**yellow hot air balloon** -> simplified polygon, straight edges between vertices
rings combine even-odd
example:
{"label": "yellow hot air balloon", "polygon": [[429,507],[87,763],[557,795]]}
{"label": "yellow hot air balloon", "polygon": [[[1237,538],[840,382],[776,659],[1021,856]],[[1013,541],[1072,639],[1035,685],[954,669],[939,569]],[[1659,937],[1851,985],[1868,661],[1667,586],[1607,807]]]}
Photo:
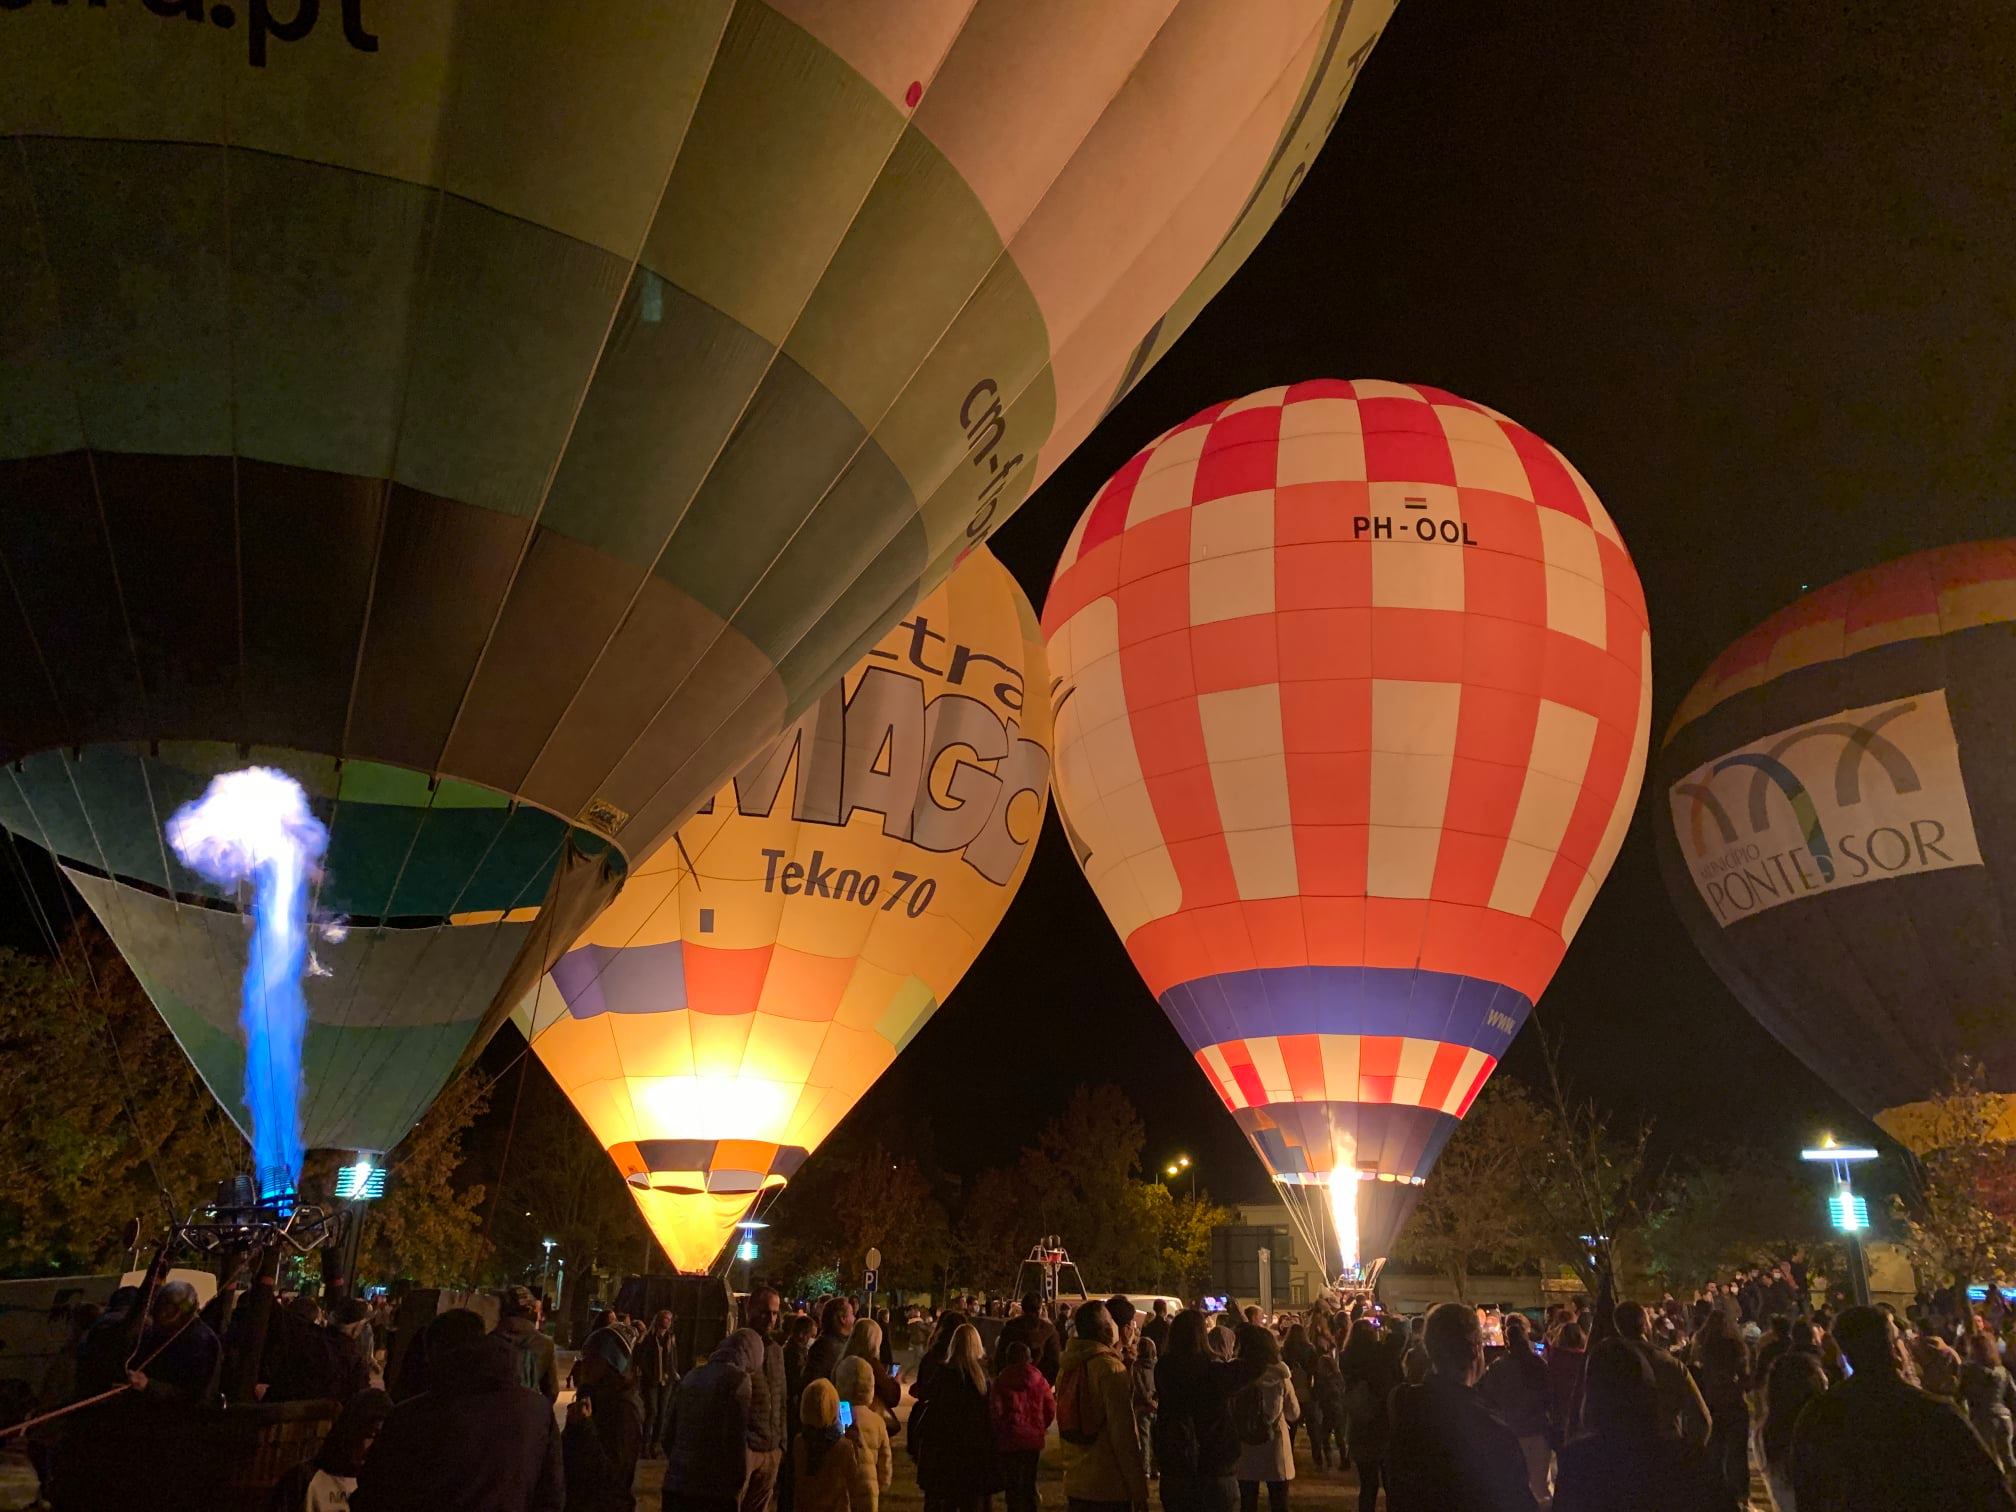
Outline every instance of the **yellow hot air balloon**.
{"label": "yellow hot air balloon", "polygon": [[517,1011],[521,1030],[621,1169],[668,1258],[683,1271],[704,1270],[759,1194],[786,1183],[945,999],[1005,913],[1028,865],[1047,797],[1052,733],[1040,634],[1032,609],[1008,573],[982,548],[886,635],[852,671],[652,856]]}

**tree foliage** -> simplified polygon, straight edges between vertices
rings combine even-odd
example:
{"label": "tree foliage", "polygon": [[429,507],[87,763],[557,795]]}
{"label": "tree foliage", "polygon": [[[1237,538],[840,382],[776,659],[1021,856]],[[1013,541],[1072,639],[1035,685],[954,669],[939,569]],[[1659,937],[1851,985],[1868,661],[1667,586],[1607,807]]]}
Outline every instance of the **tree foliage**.
{"label": "tree foliage", "polygon": [[1544,1229],[1544,1246],[1549,1258],[1567,1265],[1594,1295],[1606,1275],[1616,1283],[1637,1279],[1627,1275],[1645,1264],[1645,1227],[1656,1203],[1657,1173],[1649,1164],[1648,1148],[1653,1126],[1649,1117],[1627,1124],[1591,1099],[1577,1096],[1560,1072],[1558,1043],[1536,1025],[1548,1077],[1542,1105],[1547,1136],[1541,1158],[1526,1178],[1529,1198]]}
{"label": "tree foliage", "polygon": [[1897,1201],[1896,1212],[1907,1234],[1907,1248],[1920,1277],[1937,1285],[1973,1282],[2016,1273],[2016,1149],[1996,1136],[2005,1111],[2005,1099],[1987,1090],[1981,1065],[1964,1059],[1955,1067],[1949,1088],[1929,1103],[1912,1142],[1920,1148],[1923,1176],[1916,1202]]}
{"label": "tree foliage", "polygon": [[1469,1277],[1477,1267],[1527,1265],[1543,1256],[1550,1237],[1526,1184],[1547,1164],[1554,1144],[1550,1113],[1519,1084],[1501,1076],[1489,1082],[1452,1138],[1423,1188],[1419,1205],[1396,1246],[1396,1258],[1429,1266],[1449,1279],[1458,1298],[1467,1298]]}
{"label": "tree foliage", "polygon": [[1675,1292],[1695,1288],[1732,1270],[1770,1264],[1795,1252],[1811,1253],[1824,1241],[1817,1196],[1804,1171],[1750,1149],[1704,1159],[1666,1176],[1644,1230],[1650,1267]]}
{"label": "tree foliage", "polygon": [[469,1128],[487,1107],[491,1091],[489,1079],[472,1069],[449,1084],[389,1158],[386,1196],[366,1207],[359,1252],[361,1279],[388,1282],[403,1278],[431,1285],[474,1285],[481,1279],[491,1247],[482,1232],[484,1186],[465,1181],[464,1140]]}
{"label": "tree foliage", "polygon": [[12,1274],[89,1271],[128,1263],[119,1241],[125,1221],[138,1215],[149,1230],[157,1232],[169,1206],[181,1213],[208,1196],[219,1179],[247,1163],[245,1142],[209,1093],[112,943],[95,922],[85,919],[53,956],[0,949],[0,1168],[0,1270]]}

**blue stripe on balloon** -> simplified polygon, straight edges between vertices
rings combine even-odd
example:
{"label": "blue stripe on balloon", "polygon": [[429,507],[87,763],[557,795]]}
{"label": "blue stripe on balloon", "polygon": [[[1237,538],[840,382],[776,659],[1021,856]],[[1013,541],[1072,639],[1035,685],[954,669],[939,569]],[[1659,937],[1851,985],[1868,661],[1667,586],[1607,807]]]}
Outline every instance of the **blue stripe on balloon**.
{"label": "blue stripe on balloon", "polygon": [[1168,988],[1159,1000],[1192,1053],[1227,1040],[1301,1034],[1392,1035],[1461,1044],[1500,1059],[1530,1012],[1532,1001],[1512,988],[1482,979],[1423,969],[1321,966],[1300,966],[1232,972],[1200,978]]}
{"label": "blue stripe on balloon", "polygon": [[592,945],[577,947],[555,963],[550,973],[573,1018],[588,1019],[606,1012],[651,1013],[688,1007],[681,941],[619,948]]}

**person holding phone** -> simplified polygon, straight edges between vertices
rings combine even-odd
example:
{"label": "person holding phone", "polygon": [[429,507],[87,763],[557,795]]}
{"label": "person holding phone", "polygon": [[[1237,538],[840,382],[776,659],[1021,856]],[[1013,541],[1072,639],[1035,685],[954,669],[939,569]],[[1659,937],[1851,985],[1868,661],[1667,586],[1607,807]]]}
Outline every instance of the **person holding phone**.
{"label": "person holding phone", "polygon": [[878,1492],[886,1492],[893,1478],[894,1460],[889,1424],[878,1404],[879,1383],[875,1367],[865,1358],[850,1356],[843,1359],[836,1369],[835,1384],[839,1394],[843,1430],[850,1429],[873,1464]]}
{"label": "person holding phone", "polygon": [[851,1428],[842,1423],[843,1404],[832,1381],[814,1378],[805,1385],[799,1404],[800,1430],[793,1447],[793,1491],[795,1512],[875,1512],[878,1496],[875,1467],[862,1445],[858,1425]]}

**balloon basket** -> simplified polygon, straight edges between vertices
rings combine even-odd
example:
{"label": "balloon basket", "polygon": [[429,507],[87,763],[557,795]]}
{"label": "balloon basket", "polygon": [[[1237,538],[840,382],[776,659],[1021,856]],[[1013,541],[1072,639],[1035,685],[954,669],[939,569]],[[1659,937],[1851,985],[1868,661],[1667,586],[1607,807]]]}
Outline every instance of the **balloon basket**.
{"label": "balloon basket", "polygon": [[206,1257],[230,1254],[246,1254],[278,1245],[302,1254],[328,1245],[339,1233],[335,1215],[319,1204],[302,1204],[290,1186],[275,1190],[261,1190],[248,1175],[239,1172],[220,1183],[214,1200],[171,1224],[170,1244]]}

